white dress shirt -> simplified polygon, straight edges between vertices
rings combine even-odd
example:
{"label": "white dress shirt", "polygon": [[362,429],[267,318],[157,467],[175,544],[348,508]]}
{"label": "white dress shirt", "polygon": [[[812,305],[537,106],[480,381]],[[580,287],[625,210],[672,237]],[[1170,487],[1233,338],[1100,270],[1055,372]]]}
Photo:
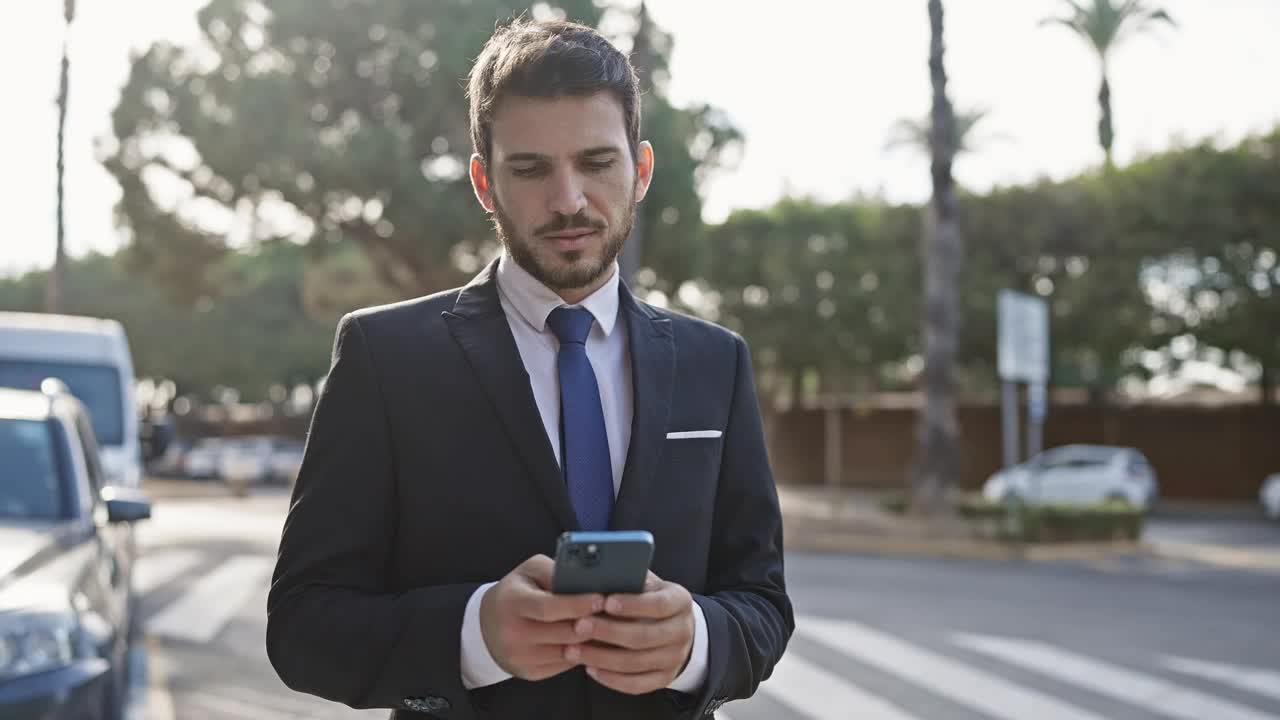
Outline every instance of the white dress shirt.
{"label": "white dress shirt", "polygon": [[[558,363],[559,341],[545,322],[552,311],[567,304],[556,293],[537,280],[504,252],[497,267],[497,283],[500,301],[531,383],[533,394],[556,461],[560,464],[560,405]],[[615,498],[620,488],[629,445],[633,415],[632,371],[626,322],[619,317],[619,272],[615,261],[608,282],[576,306],[588,310],[595,319],[585,347],[599,386],[609,448]],[[484,594],[495,582],[481,586],[467,602],[461,633],[461,670],[464,687],[471,689],[501,682],[512,677],[493,660],[480,628],[479,609]],[[701,607],[694,603],[695,634],[689,664],[668,688],[693,694],[704,683],[707,667],[707,628]]]}

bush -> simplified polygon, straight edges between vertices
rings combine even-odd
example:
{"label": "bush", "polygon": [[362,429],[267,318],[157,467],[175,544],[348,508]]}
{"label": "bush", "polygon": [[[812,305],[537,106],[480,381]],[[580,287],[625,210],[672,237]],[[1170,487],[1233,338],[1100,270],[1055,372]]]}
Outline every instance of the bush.
{"label": "bush", "polygon": [[[1038,543],[1137,540],[1141,535],[1145,515],[1142,510],[1125,505],[1109,503],[1096,505],[1070,504],[1018,505],[1012,517],[1004,504],[991,502],[980,496],[965,495],[953,502],[955,513],[969,522],[979,536],[1006,541],[1034,542]],[[908,502],[906,494],[896,493],[880,498],[880,507],[888,513],[905,514]]]}
{"label": "bush", "polygon": [[1110,503],[1092,505],[1070,504],[1017,505],[1011,518],[1008,507],[981,499],[967,499],[957,504],[958,514],[972,522],[982,535],[1008,541],[1036,542],[1040,543],[1137,540],[1141,535],[1145,514],[1142,510],[1125,505]]}

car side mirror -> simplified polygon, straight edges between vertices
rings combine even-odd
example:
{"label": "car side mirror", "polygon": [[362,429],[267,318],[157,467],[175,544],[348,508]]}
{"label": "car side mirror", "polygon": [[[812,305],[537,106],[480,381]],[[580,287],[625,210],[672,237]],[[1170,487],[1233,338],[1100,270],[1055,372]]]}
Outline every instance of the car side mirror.
{"label": "car side mirror", "polygon": [[151,502],[147,496],[136,489],[113,486],[107,486],[101,491],[101,496],[107,508],[108,522],[113,524],[122,523],[132,523],[150,518],[152,509]]}

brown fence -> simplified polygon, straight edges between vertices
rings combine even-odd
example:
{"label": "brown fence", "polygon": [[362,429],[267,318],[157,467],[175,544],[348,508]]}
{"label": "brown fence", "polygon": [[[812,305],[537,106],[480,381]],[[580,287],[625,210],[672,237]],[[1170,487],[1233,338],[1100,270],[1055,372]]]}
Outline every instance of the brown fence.
{"label": "brown fence", "polygon": [[[1262,481],[1268,474],[1280,472],[1280,407],[1242,406],[1214,407],[1154,406],[1103,407],[1083,405],[1052,407],[1044,429],[1045,448],[1074,443],[1112,444],[1137,448],[1149,458],[1159,477],[1162,494],[1165,498],[1255,501]],[[795,484],[829,483],[853,487],[880,488],[904,487],[914,450],[916,409],[808,409],[770,412],[766,420],[773,466],[779,482]],[[959,411],[962,440],[962,487],[976,489],[1001,465],[1002,454],[999,406],[962,406]]]}

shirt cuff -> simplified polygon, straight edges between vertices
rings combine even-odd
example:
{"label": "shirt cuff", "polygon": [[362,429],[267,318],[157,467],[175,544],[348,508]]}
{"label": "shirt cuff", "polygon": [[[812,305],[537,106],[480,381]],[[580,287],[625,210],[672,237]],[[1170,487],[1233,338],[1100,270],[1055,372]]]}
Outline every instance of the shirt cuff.
{"label": "shirt cuff", "polygon": [[495,684],[513,677],[500,667],[493,658],[483,638],[480,619],[480,609],[483,596],[497,582],[492,582],[481,586],[472,594],[465,609],[461,632],[461,641],[460,664],[462,684],[468,690]]}
{"label": "shirt cuff", "polygon": [[696,694],[704,683],[707,675],[708,653],[708,634],[705,616],[699,603],[693,602],[693,612],[695,624],[693,643],[688,663],[683,671],[667,688],[689,694]]}

